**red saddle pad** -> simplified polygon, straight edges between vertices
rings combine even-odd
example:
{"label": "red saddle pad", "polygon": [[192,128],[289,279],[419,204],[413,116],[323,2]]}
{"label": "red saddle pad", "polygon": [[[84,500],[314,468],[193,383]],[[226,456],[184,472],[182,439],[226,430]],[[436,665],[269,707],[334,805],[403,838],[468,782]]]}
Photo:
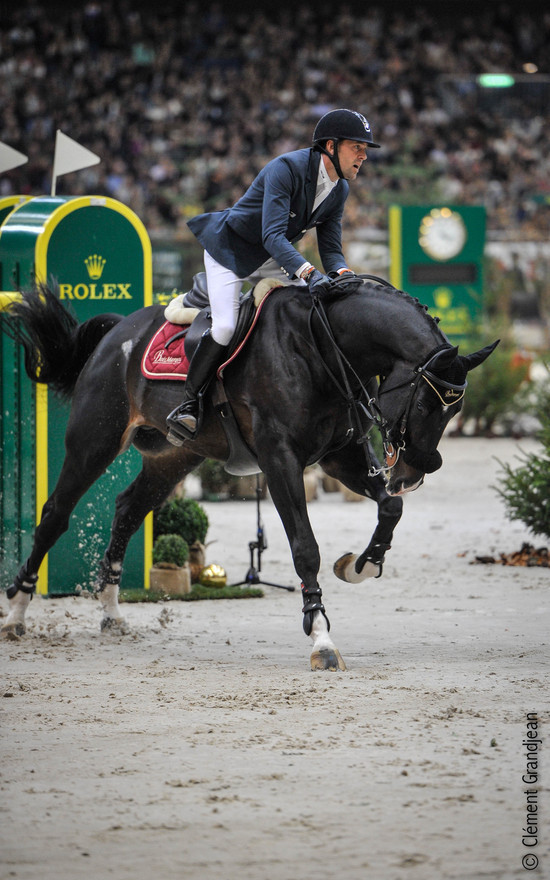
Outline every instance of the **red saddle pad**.
{"label": "red saddle pad", "polygon": [[165,322],[155,334],[149,343],[142,358],[141,369],[144,376],[149,379],[168,379],[186,381],[189,363],[184,350],[184,337],[181,337],[167,347],[166,342],[186,328],[182,325]]}
{"label": "red saddle pad", "polygon": [[[166,321],[154,335],[148,345],[142,358],[141,369],[144,376],[149,379],[168,379],[185,381],[189,367],[189,362],[184,350],[184,340],[183,336],[167,346],[167,342],[190,325],[176,324]],[[226,366],[232,362],[240,353],[250,336],[259,318],[264,305],[271,293],[279,288],[275,287],[268,291],[259,305],[256,309],[253,320],[246,334],[237,347],[225,361],[218,367],[217,375],[221,376]]]}

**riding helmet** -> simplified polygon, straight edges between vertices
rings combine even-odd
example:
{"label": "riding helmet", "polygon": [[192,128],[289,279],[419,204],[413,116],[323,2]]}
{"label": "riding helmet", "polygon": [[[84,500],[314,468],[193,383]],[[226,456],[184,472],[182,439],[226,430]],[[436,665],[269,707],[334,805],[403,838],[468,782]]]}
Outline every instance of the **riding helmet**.
{"label": "riding helmet", "polygon": [[381,146],[373,141],[369,122],[361,113],[345,109],[338,109],[327,112],[318,122],[313,133],[313,147],[322,146],[328,139],[337,141],[345,139],[364,143],[373,148],[377,148]]}

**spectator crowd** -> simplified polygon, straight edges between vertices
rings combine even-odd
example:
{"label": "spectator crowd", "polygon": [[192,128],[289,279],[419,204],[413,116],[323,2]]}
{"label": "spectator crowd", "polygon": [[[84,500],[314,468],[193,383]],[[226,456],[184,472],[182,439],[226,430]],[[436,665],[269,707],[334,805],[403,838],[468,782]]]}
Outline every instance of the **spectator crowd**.
{"label": "spectator crowd", "polygon": [[[105,194],[124,202],[140,216],[152,236],[166,231],[185,237],[187,218],[199,212],[224,208],[237,200],[262,166],[276,154],[310,145],[314,124],[324,112],[341,106],[359,110],[365,114],[382,149],[373,151],[348,199],[344,230],[362,235],[386,230],[388,205],[441,201],[486,205],[489,230],[514,239],[548,240],[550,229],[550,152],[548,148],[550,11],[524,4],[492,3],[461,9],[462,4],[345,3],[246,5],[166,1],[158,6],[126,0],[95,0],[84,5],[33,1],[8,6],[0,21],[0,140],[29,156],[28,163],[1,176],[0,194],[49,194],[57,128],[102,157],[101,164],[58,180],[57,194]],[[479,74],[505,71],[519,78],[512,89],[483,89],[476,79]]]}

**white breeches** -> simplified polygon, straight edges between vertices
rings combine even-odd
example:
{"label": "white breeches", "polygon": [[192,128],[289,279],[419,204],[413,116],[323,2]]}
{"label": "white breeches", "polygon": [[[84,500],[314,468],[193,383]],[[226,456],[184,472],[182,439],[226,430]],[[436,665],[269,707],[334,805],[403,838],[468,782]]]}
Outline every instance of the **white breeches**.
{"label": "white breeches", "polygon": [[211,336],[219,345],[227,345],[230,341],[236,326],[239,307],[239,299],[244,281],[247,281],[254,285],[263,278],[272,278],[286,285],[306,285],[301,279],[290,280],[288,276],[277,264],[275,260],[269,259],[253,273],[245,278],[240,278],[231,270],[226,268],[213,259],[209,253],[204,251],[204,262],[206,273],[208,294],[211,308],[212,320]]}

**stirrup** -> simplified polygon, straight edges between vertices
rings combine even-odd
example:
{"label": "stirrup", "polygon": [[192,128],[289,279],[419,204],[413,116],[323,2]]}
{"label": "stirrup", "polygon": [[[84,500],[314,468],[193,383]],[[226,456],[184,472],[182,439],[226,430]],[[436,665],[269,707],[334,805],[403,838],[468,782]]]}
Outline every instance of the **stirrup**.
{"label": "stirrup", "polygon": [[200,404],[198,400],[190,400],[184,402],[171,413],[167,417],[166,422],[168,429],[167,439],[174,445],[181,446],[185,440],[195,438],[198,432],[200,420]]}
{"label": "stirrup", "polygon": [[184,445],[184,440],[179,436],[170,428],[168,431],[166,438],[173,446],[180,447]]}
{"label": "stirrup", "polygon": [[196,414],[190,410],[188,411],[184,411],[172,417],[168,417],[171,427],[179,428],[180,427],[191,433],[195,433],[197,428],[198,419]]}

